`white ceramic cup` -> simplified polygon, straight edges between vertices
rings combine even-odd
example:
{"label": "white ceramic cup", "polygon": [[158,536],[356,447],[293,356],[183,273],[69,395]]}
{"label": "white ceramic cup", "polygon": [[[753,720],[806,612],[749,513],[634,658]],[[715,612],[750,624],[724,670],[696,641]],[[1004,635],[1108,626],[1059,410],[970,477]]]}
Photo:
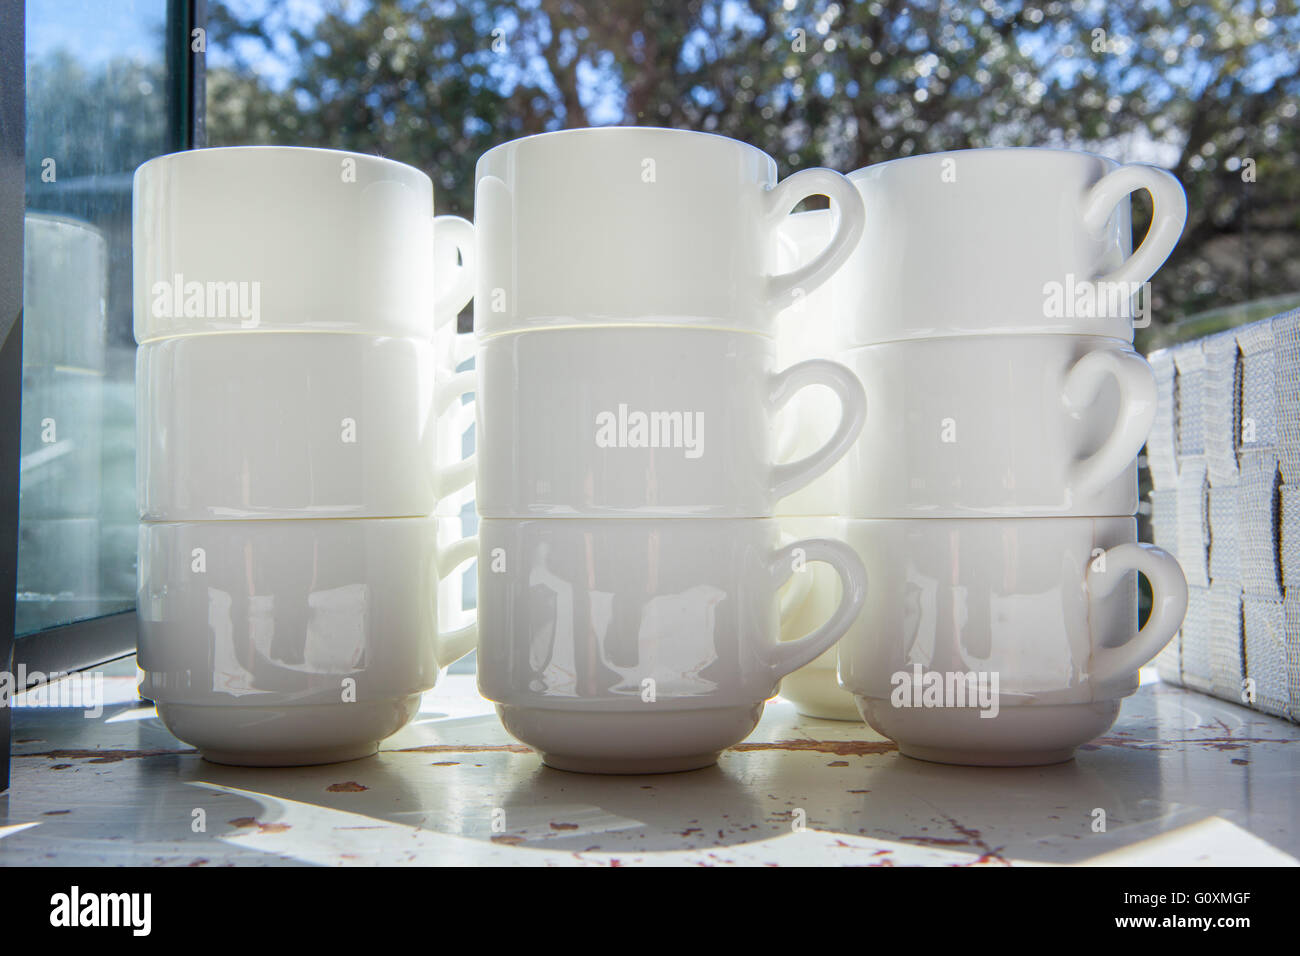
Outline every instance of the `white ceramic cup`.
{"label": "white ceramic cup", "polygon": [[[776,372],[773,342],[766,336],[711,329],[672,329],[644,326],[532,331],[481,340],[479,350],[477,508],[486,517],[571,516],[669,516],[768,517],[779,499],[826,472],[854,441],[867,414],[860,385],[850,371],[826,359],[810,361]],[[771,441],[775,412],[798,391],[816,384],[828,387],[839,396],[843,410],[828,442],[799,461],[776,465]]]}
{"label": "white ceramic cup", "polygon": [[[833,646],[865,601],[866,580],[856,556],[840,542],[818,538],[782,544],[775,520],[681,519],[485,519],[480,525],[478,678],[482,695],[494,701],[506,728],[556,768],[599,773],[671,772],[711,765],[721,750],[740,741],[751,731],[782,678]],[[841,577],[844,596],[828,619],[797,640],[781,643],[778,592],[799,563],[828,562]]]}
{"label": "white ceramic cup", "polygon": [[[545,133],[508,142],[485,153],[477,163],[475,208],[479,262],[475,322],[479,336],[522,329],[585,323],[700,325],[773,334],[773,317],[799,294],[826,282],[861,234],[864,216],[859,199],[840,173],[821,168],[801,170],[778,184],[774,159],[751,145],[717,135],[661,128],[606,127]],[[840,214],[838,229],[821,253],[803,267],[779,273],[773,269],[772,232],[802,199],[819,194],[827,195]]]}
{"label": "white ceramic cup", "polygon": [[[1186,219],[1186,199],[1180,183],[1166,170],[1144,164],[1122,164],[1085,152],[1029,148],[995,148],[936,153],[893,160],[849,173],[867,210],[864,236],[837,277],[836,299],[844,308],[836,323],[841,348],[909,338],[966,334],[1044,332],[1099,335],[1132,340],[1134,320],[1131,293],[1154,275],[1176,245]],[[1146,189],[1154,203],[1152,226],[1137,250],[1132,251],[1130,193]]]}
{"label": "white ceramic cup", "polygon": [[428,176],[413,167],[379,157],[333,150],[278,146],[245,146],[193,150],[156,157],[135,172],[133,217],[135,337],[141,343],[166,336],[199,332],[312,330],[432,338],[437,325],[452,321],[473,293],[473,225],[455,216],[433,217],[433,186]]}
{"label": "white ceramic cup", "polygon": [[[251,518],[401,517],[431,514],[439,497],[472,480],[473,459],[437,468],[435,418],[455,400],[447,389],[436,395],[431,343],[415,339],[299,332],[175,337],[144,344],[137,352],[137,494],[142,518],[172,521]],[[453,379],[448,389],[473,385],[469,380]]]}
{"label": "white ceramic cup", "polygon": [[474,649],[476,626],[439,634],[437,598],[439,580],[476,555],[476,539],[464,539],[440,550],[435,518],[353,520],[217,521],[140,524],[137,604],[141,695],[156,702],[158,715],[177,738],[197,746],[210,761],[243,765],[286,765],[335,762],[368,755],[417,712],[421,693],[434,686],[439,670]]}
{"label": "white ceramic cup", "polygon": [[[854,695],[867,722],[880,733],[898,742],[902,754],[940,762],[988,765],[1030,765],[1068,760],[1077,746],[1105,732],[1117,716],[1121,699],[1137,690],[1139,668],[1151,660],[1180,628],[1187,605],[1187,584],[1177,560],[1157,547],[1137,543],[1134,518],[1066,518],[879,520],[841,519],[841,535],[860,555],[872,584],[864,610],[839,647],[839,682]],[[1139,630],[1135,571],[1148,579],[1153,594],[1150,618]]]}
{"label": "white ceramic cup", "polygon": [[1026,517],[1056,515],[1133,515],[1137,509],[1137,457],[1148,436],[1156,409],[1156,381],[1148,363],[1125,342],[1092,336],[1008,335],[915,340],[863,347],[838,353],[864,385],[870,410],[861,435],[835,472],[837,513],[854,517]]}

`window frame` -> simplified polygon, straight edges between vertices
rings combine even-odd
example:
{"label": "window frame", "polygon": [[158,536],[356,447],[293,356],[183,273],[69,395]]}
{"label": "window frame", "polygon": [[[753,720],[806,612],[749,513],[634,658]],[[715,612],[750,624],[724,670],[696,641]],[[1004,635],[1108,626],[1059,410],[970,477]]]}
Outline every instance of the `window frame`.
{"label": "window frame", "polygon": [[[15,676],[21,668],[28,677],[24,691],[52,675],[62,675],[94,667],[134,654],[136,647],[136,611],[122,611],[54,627],[16,639],[15,626],[19,509],[20,423],[22,392],[22,329],[26,107],[26,0],[0,0],[0,323],[13,321],[9,328],[0,328],[0,401],[14,427],[0,431],[0,596],[0,670]],[[205,145],[205,51],[192,51],[193,30],[207,28],[208,0],[167,0],[166,59],[170,80],[168,109],[172,139],[168,152],[196,148]],[[0,698],[0,793],[8,789],[11,751],[11,700]]]}
{"label": "window frame", "polygon": [[[22,350],[23,224],[25,208],[25,0],[0,0],[0,322],[7,323],[0,338],[0,407],[4,407],[10,426],[0,431],[0,651],[0,667],[6,676],[14,674],[16,571],[18,540]],[[0,793],[8,789],[10,776],[11,705],[8,679],[0,692]]]}

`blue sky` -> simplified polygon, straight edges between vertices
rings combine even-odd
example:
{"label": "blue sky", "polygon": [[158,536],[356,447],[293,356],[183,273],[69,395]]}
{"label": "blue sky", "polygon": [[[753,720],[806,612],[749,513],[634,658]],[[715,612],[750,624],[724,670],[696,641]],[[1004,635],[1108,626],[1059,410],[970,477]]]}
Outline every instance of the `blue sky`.
{"label": "blue sky", "polygon": [[159,58],[164,40],[167,0],[29,0],[26,6],[26,43],[28,59],[40,58],[60,48],[76,53],[84,62],[95,63],[119,56],[155,60]]}

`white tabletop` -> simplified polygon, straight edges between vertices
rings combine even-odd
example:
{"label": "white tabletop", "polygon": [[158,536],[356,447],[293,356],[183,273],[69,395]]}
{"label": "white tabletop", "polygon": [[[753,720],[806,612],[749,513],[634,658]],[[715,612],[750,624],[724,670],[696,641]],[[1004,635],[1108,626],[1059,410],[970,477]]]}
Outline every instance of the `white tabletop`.
{"label": "white tabletop", "polygon": [[170,735],[136,694],[133,661],[106,669],[104,712],[95,719],[69,708],[20,706],[15,709],[13,777],[10,792],[0,799],[0,865],[443,864],[595,865],[798,864],[1023,864],[1290,865],[1300,854],[1300,727],[1182,689],[1147,683],[1125,704],[1117,727],[1065,764],[1043,768],[987,769],[948,767],[909,759],[863,725],[801,718],[786,701],[773,700],[756,732],[712,769],[664,776],[602,777],[552,771],[505,733],[467,674],[451,674],[427,695],[417,721],[386,742],[378,756],[349,763],[299,769],[243,769],[210,765]]}

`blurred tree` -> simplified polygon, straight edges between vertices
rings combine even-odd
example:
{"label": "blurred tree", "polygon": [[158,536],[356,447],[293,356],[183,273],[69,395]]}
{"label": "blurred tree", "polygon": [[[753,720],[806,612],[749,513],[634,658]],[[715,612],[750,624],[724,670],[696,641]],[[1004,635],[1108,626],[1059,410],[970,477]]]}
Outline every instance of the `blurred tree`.
{"label": "blurred tree", "polygon": [[[1295,117],[1300,94],[1300,15],[1296,0],[1153,0],[1125,5],[1089,0],[984,0],[964,5],[943,0],[607,0],[599,5],[562,0],[435,2],[333,0],[310,28],[295,27],[276,15],[240,17],[214,3],[211,40],[235,65],[209,70],[210,143],[302,143],[377,152],[417,165],[436,176],[440,207],[465,214],[472,210],[473,166],[479,154],[499,142],[542,130],[609,123],[660,125],[716,132],[746,140],[775,155],[785,172],[816,163],[851,169],[903,155],[988,145],[1052,145],[1091,149],[1121,159],[1154,157],[1175,171],[1188,190],[1191,215],[1182,243],[1155,283],[1157,322],[1248,297],[1300,290],[1300,138]],[[290,79],[278,89],[257,75],[251,50],[288,59]],[[1139,238],[1148,222],[1142,199],[1134,222]]]}
{"label": "blurred tree", "polygon": [[167,88],[164,66],[123,57],[89,68],[77,54],[61,47],[28,62],[26,70],[27,114],[35,120],[27,123],[25,151],[26,179],[29,196],[40,195],[47,159],[56,161],[55,177],[61,181],[124,173],[128,176],[135,167],[158,153],[160,144],[171,140],[166,111],[157,105]]}

